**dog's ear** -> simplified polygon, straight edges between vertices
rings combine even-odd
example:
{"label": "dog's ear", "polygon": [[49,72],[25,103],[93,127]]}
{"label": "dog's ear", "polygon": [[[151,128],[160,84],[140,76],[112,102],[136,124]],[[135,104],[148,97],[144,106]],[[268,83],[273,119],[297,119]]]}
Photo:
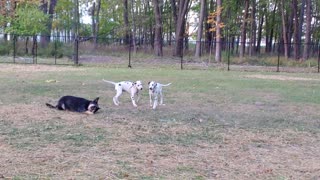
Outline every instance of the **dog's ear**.
{"label": "dog's ear", "polygon": [[148,83],[149,86],[150,82],[150,80]]}
{"label": "dog's ear", "polygon": [[97,98],[93,100],[94,103],[98,103],[99,97],[97,97]]}

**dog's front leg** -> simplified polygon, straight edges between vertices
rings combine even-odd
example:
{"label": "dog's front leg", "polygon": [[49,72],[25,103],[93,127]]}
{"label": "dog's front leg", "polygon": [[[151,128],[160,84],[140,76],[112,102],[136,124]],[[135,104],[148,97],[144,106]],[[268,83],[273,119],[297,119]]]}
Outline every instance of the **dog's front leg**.
{"label": "dog's front leg", "polygon": [[136,98],[137,96],[136,102],[138,103],[140,99],[140,97],[139,93],[136,93]]}
{"label": "dog's front leg", "polygon": [[153,109],[157,109],[156,108],[158,104],[158,96],[157,93],[154,97]]}
{"label": "dog's front leg", "polygon": [[152,107],[152,92],[149,92],[149,97],[150,103],[150,107]]}
{"label": "dog's front leg", "polygon": [[137,107],[137,105],[135,101],[135,96],[134,98],[135,94],[136,93],[131,93],[131,97],[132,103],[134,107]]}

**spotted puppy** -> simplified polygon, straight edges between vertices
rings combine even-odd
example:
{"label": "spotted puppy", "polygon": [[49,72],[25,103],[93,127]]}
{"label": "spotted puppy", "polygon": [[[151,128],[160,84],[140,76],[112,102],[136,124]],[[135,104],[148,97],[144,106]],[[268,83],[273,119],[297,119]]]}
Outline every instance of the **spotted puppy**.
{"label": "spotted puppy", "polygon": [[[153,109],[157,109],[156,108],[158,104],[158,95],[160,95],[160,105],[166,105],[164,104],[163,103],[163,98],[162,87],[168,86],[172,83],[164,84],[166,85],[158,83],[154,81],[150,81],[149,83],[148,81],[149,89],[150,105]],[[152,98],[154,97],[153,104],[152,102]]]}
{"label": "spotted puppy", "polygon": [[[131,98],[133,106],[136,107],[137,107],[136,101],[138,102],[140,97],[139,95],[139,91],[143,89],[143,86],[141,81],[131,82],[128,81],[114,82],[106,80],[103,79],[103,81],[114,85],[115,86],[116,94],[113,98],[113,100],[114,104],[118,106],[120,102],[119,103],[119,98],[123,91],[130,93]],[[138,99],[136,100],[135,101],[135,96]]]}

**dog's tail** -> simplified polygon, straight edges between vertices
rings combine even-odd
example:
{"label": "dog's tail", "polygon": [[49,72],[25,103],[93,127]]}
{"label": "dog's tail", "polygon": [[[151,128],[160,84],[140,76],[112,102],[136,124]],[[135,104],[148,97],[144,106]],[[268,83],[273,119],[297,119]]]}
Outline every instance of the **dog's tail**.
{"label": "dog's tail", "polygon": [[117,83],[110,81],[102,79],[103,81],[114,85]]}
{"label": "dog's tail", "polygon": [[166,84],[161,85],[163,86],[168,86],[172,84],[170,83]]}
{"label": "dog's tail", "polygon": [[46,105],[47,107],[56,109],[57,107],[52,105],[48,103],[46,103]]}

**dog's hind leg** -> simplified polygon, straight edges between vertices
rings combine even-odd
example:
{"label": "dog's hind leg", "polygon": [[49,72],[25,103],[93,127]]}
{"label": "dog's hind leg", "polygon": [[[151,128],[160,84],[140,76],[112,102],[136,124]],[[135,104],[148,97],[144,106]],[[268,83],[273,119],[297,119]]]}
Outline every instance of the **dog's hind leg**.
{"label": "dog's hind leg", "polygon": [[114,104],[118,106],[120,102],[119,101],[119,97],[121,96],[122,92],[123,91],[119,90],[121,91],[117,90],[117,94],[113,97],[113,100]]}
{"label": "dog's hind leg", "polygon": [[56,108],[56,106],[54,106],[48,103],[46,103],[46,106],[50,108]]}
{"label": "dog's hind leg", "polygon": [[163,94],[164,93],[160,92],[160,105],[166,105],[164,104],[163,103]]}

